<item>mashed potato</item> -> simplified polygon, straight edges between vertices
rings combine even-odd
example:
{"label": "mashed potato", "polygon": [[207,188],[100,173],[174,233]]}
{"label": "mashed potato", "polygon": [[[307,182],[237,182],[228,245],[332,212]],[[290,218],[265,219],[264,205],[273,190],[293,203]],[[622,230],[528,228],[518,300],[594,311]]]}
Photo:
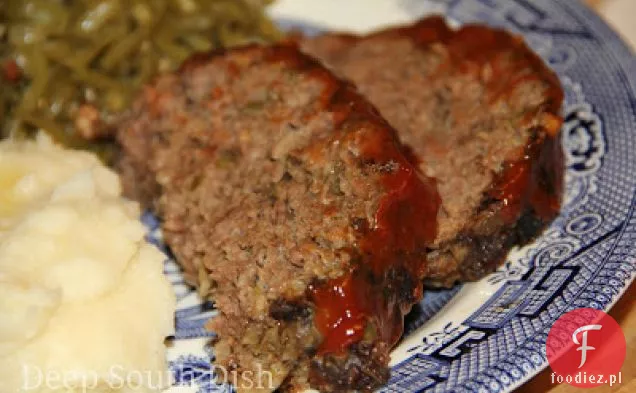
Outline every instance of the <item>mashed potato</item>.
{"label": "mashed potato", "polygon": [[143,392],[160,390],[170,381],[166,371],[164,338],[173,333],[174,295],[162,272],[163,254],[144,241],[144,229],[139,219],[138,205],[122,198],[118,177],[91,154],[62,149],[43,136],[34,142],[0,142],[0,393],[64,391],[70,392],[94,391]]}

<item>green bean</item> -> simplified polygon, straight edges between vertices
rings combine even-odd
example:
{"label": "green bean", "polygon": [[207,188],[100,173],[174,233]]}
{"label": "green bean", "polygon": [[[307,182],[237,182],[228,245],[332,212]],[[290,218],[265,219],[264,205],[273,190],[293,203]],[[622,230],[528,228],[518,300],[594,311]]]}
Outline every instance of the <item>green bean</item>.
{"label": "green bean", "polygon": [[218,30],[218,34],[222,42],[225,42],[229,46],[235,46],[247,43],[246,37],[238,34],[234,31],[230,25],[221,25]]}
{"label": "green bean", "polygon": [[154,42],[155,44],[165,55],[178,64],[185,60],[191,53],[188,49],[175,43],[174,40],[174,36],[167,31],[163,31],[155,37]]}
{"label": "green bean", "polygon": [[131,9],[132,14],[137,22],[141,26],[147,27],[152,25],[153,20],[157,19],[153,15],[153,9],[146,4],[140,3],[136,3],[138,4],[133,5]]}
{"label": "green bean", "polygon": [[191,14],[195,12],[199,9],[199,7],[196,1],[190,0],[173,0],[172,2],[179,10],[185,14]]}
{"label": "green bean", "polygon": [[31,111],[37,108],[38,101],[46,89],[49,80],[48,76],[49,72],[48,65],[48,60],[41,51],[34,47],[31,47],[25,54],[27,57],[27,63],[31,74],[35,75],[28,89],[24,95],[20,110],[26,112]]}
{"label": "green bean", "polygon": [[8,38],[10,43],[15,46],[21,46],[33,44],[42,41],[45,37],[41,30],[38,26],[22,25],[14,25],[9,28],[8,33]]}
{"label": "green bean", "polygon": [[145,34],[140,28],[138,30],[130,34],[117,43],[115,43],[105,55],[104,54],[100,61],[100,66],[103,70],[110,71],[119,63],[123,62],[124,59],[133,53],[143,39]]}
{"label": "green bean", "polygon": [[54,34],[62,34],[65,30],[69,19],[69,15],[61,4],[55,1],[43,0],[29,0],[24,2],[22,13],[23,13],[24,17],[30,19],[42,29],[47,35]]}
{"label": "green bean", "polygon": [[51,77],[52,79],[56,81],[56,84],[50,83],[46,94],[50,97],[49,108],[50,113],[54,116],[58,116],[66,114],[68,110],[70,110],[74,97],[78,94],[76,85],[74,84],[65,71],[60,69],[55,72]]}
{"label": "green bean", "polygon": [[81,18],[78,20],[76,29],[82,33],[93,33],[99,29],[119,12],[121,8],[120,2],[117,0],[104,0],[99,2],[93,7],[85,11]]}
{"label": "green bean", "polygon": [[64,132],[64,129],[57,124],[53,119],[45,116],[34,113],[30,113],[29,115],[18,114],[18,119],[27,124],[33,126],[38,129],[45,129],[50,136],[56,141],[65,144],[69,144],[71,137],[68,133]]}
{"label": "green bean", "polygon": [[191,48],[198,52],[208,51],[213,48],[213,43],[208,39],[201,35],[193,34],[191,35],[186,35],[182,37],[182,40]]}
{"label": "green bean", "polygon": [[152,1],[145,1],[148,8],[153,10],[153,17],[148,26],[148,28],[153,28],[160,24],[168,22],[171,18],[166,18],[166,14],[168,9],[168,4],[167,0],[156,0]]}
{"label": "green bean", "polygon": [[121,81],[117,79],[103,74],[98,72],[83,68],[75,69],[74,68],[72,76],[74,80],[80,81],[91,87],[107,90],[114,89],[120,89],[124,90],[125,86]]}
{"label": "green bean", "polygon": [[116,88],[108,91],[105,96],[105,104],[108,109],[112,112],[118,112],[124,109],[128,102],[128,91],[124,91],[123,89]]}
{"label": "green bean", "polygon": [[128,31],[127,27],[123,24],[118,24],[118,25],[103,29],[103,30],[99,36],[92,38],[92,41],[89,47],[84,50],[79,52],[74,58],[75,65],[87,66],[92,61],[101,53],[102,53],[107,46],[112,43],[117,42],[122,39],[127,35]]}
{"label": "green bean", "polygon": [[193,15],[191,16],[185,16],[178,19],[173,22],[174,28],[182,32],[195,31],[204,31],[209,29],[213,26],[214,22],[210,18],[200,15]]}
{"label": "green bean", "polygon": [[155,53],[151,50],[147,50],[148,53],[143,54],[142,58],[141,58],[137,77],[132,84],[137,88],[141,86],[155,74],[158,68],[158,59]]}

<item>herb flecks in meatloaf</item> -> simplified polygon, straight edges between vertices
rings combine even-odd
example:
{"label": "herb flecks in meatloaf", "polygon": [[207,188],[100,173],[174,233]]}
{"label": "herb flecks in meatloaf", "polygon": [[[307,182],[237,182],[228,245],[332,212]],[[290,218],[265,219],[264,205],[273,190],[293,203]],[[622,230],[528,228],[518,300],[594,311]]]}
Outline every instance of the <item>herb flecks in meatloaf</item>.
{"label": "herb flecks in meatloaf", "polygon": [[503,31],[484,26],[468,25],[456,30],[450,29],[441,17],[429,17],[409,26],[389,29],[365,36],[330,34],[305,40],[301,45],[305,51],[323,60],[338,73],[354,82],[360,90],[398,131],[400,137],[411,149],[423,172],[436,179],[442,201],[439,217],[439,231],[429,256],[428,284],[450,286],[458,280],[475,280],[493,270],[513,246],[524,244],[538,234],[558,213],[563,179],[563,165],[558,133],[562,121],[559,112],[563,97],[558,79],[525,44],[522,38]]}
{"label": "herb flecks in meatloaf", "polygon": [[[239,373],[261,369],[272,372],[274,385],[291,391],[309,386],[325,391],[370,390],[387,382],[389,351],[401,334],[404,313],[421,298],[421,280],[424,276],[427,247],[435,238],[439,201],[434,182],[420,175],[402,151],[394,131],[350,85],[339,80],[317,62],[290,46],[250,47],[199,56],[188,61],[178,73],[162,76],[146,88],[118,129],[117,137],[122,148],[119,164],[128,194],[144,201],[162,217],[165,240],[185,270],[187,279],[199,288],[202,295],[214,300],[220,312],[208,325],[219,335],[214,348],[218,364]],[[239,392],[273,390],[252,388],[238,384]]]}

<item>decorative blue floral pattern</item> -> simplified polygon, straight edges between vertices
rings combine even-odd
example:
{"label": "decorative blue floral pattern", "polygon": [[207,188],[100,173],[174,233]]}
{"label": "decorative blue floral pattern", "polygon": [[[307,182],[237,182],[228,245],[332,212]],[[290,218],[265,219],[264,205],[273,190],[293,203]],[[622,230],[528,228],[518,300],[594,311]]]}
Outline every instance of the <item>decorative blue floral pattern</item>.
{"label": "decorative blue floral pattern", "polygon": [[193,392],[200,393],[232,393],[233,389],[228,385],[218,383],[217,378],[211,365],[214,359],[209,357],[201,357],[190,355],[184,355],[173,361],[169,362],[169,368],[171,371],[174,379],[173,384],[178,387],[187,387],[195,389]]}

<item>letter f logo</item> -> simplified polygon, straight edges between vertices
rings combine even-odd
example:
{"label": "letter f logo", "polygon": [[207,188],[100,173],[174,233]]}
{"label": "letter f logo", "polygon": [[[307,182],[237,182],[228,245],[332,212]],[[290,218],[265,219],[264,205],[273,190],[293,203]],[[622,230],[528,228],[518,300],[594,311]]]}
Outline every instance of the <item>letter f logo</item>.
{"label": "letter f logo", "polygon": [[[597,348],[590,346],[588,346],[587,343],[588,332],[591,330],[599,330],[603,327],[600,325],[587,325],[577,328],[572,334],[572,339],[575,344],[580,345],[577,349],[577,351],[581,351],[581,360],[580,365],[577,367],[580,368],[585,364],[586,360],[586,355],[588,350],[594,350]],[[577,338],[578,333],[582,333],[582,342],[579,342]]]}

